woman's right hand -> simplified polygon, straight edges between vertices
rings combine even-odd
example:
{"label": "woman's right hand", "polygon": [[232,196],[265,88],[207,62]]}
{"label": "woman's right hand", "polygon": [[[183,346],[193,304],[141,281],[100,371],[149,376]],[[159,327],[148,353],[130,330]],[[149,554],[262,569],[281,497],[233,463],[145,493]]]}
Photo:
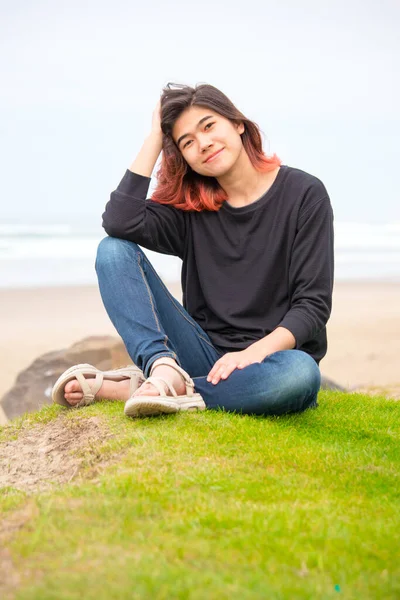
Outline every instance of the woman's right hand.
{"label": "woman's right hand", "polygon": [[155,108],[153,112],[152,121],[152,133],[159,134],[157,135],[162,135],[161,122],[161,99],[159,99]]}
{"label": "woman's right hand", "polygon": [[161,97],[157,103],[156,107],[153,112],[151,132],[146,138],[137,156],[129,168],[130,171],[147,177],[151,177],[155,165],[162,150],[163,142],[163,133],[161,127]]}

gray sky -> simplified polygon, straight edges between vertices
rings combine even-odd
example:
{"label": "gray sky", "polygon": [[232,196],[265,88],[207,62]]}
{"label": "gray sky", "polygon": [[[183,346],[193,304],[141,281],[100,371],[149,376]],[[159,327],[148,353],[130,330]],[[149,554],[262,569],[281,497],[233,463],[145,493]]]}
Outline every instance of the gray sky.
{"label": "gray sky", "polygon": [[100,224],[105,204],[136,155],[150,129],[152,114],[162,88],[169,81],[188,84],[209,83],[219,88],[262,130],[267,153],[276,152],[285,164],[308,171],[323,181],[330,195],[336,221],[381,223],[400,220],[399,164],[400,116],[400,2],[396,0],[309,0],[253,1],[221,0],[217,2],[158,1],[42,1],[0,0],[0,70],[2,91],[0,97],[1,222],[64,222]]}

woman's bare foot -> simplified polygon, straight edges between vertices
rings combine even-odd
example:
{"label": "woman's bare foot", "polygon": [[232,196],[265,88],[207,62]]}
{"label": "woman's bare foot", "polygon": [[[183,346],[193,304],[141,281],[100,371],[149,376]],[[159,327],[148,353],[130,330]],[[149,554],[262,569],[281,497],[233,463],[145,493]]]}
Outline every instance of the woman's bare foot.
{"label": "woman's bare foot", "polygon": [[[153,369],[152,376],[161,377],[170,383],[173,387],[178,395],[183,395],[186,391],[186,386],[182,375],[175,370],[165,365],[161,365],[157,366],[157,364],[160,360],[173,364],[177,364],[174,359],[167,357],[163,357],[153,362]],[[133,396],[159,396],[159,392],[155,386],[151,383],[144,382],[133,394]],[[165,395],[171,395],[170,391],[164,383],[160,380],[160,384],[165,388]]]}
{"label": "woman's bare foot", "polygon": [[[120,382],[104,379],[102,385],[99,390],[95,395],[96,399],[120,400],[125,401],[129,399],[130,380],[126,379]],[[158,360],[164,360],[173,364],[177,364],[174,359],[167,357],[162,357],[162,359],[158,359],[153,363],[154,367],[152,375],[162,377],[168,381],[174,388],[179,396],[186,392],[186,387],[182,376],[176,370],[164,365],[157,366]],[[83,396],[82,390],[78,380],[74,379],[66,384],[64,391],[64,398],[73,406],[77,404],[82,400]],[[134,392],[133,396],[142,395],[154,396],[159,394],[158,390],[150,383],[145,382]],[[160,382],[165,389],[166,395],[172,395],[166,385]],[[89,387],[94,376],[84,376],[88,381]]]}
{"label": "woman's bare foot", "polygon": [[[95,395],[95,399],[104,399],[125,401],[129,398],[130,382],[128,378],[118,382],[111,380],[104,379],[102,385],[99,390]],[[82,389],[77,379],[75,379],[70,381],[65,385],[64,394],[65,399],[73,406],[80,402],[83,397]],[[91,382],[95,376],[86,375],[85,377],[88,382],[89,387],[92,387]]]}

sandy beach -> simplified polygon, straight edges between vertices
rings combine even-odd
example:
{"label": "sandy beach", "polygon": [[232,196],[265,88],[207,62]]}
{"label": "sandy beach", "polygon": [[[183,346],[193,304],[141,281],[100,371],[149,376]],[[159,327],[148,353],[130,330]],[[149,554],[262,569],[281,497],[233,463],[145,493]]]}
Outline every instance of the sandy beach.
{"label": "sandy beach", "polygon": [[[332,314],[327,326],[328,336],[328,352],[320,364],[322,374],[347,388],[364,390],[368,387],[372,393],[382,392],[400,399],[400,373],[399,364],[400,342],[400,283],[390,282],[336,282],[334,288]],[[0,290],[2,310],[0,317],[2,335],[0,349],[1,368],[0,397],[11,387],[18,373],[26,368],[40,355],[50,351],[63,349],[89,335],[117,335],[104,309],[97,286],[85,286],[73,287],[61,287]],[[180,284],[167,285],[172,293],[181,303],[182,299]]]}

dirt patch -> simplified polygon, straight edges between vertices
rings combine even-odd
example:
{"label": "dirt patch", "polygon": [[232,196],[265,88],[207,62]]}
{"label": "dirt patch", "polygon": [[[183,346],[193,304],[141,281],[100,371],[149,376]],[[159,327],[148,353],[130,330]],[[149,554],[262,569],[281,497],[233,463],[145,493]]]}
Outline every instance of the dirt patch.
{"label": "dirt patch", "polygon": [[38,424],[26,428],[19,432],[18,439],[0,444],[0,488],[8,486],[27,492],[42,491],[63,483],[68,483],[78,474],[80,467],[84,460],[91,459],[95,462],[102,459],[97,450],[100,443],[107,438],[114,436],[104,424],[100,417],[81,418],[83,417],[66,418],[62,415],[56,419],[45,424]]}
{"label": "dirt patch", "polygon": [[17,589],[20,584],[20,576],[12,559],[10,551],[5,548],[0,548],[0,597],[4,600],[13,598],[13,591]]}
{"label": "dirt patch", "polygon": [[25,527],[29,527],[30,522],[38,513],[37,505],[29,501],[25,506],[12,512],[6,519],[2,519],[0,523],[0,598],[5,600],[14,597],[14,592],[20,584],[21,579],[21,575],[16,565],[13,560],[11,553],[7,547],[6,549],[6,544],[11,541],[14,535],[19,531]]}
{"label": "dirt patch", "polygon": [[[46,424],[27,425],[19,432],[16,440],[0,443],[0,488],[9,486],[28,493],[50,489],[58,485],[69,482],[78,476],[83,461],[90,465],[89,476],[91,477],[101,472],[103,467],[118,460],[119,452],[110,456],[102,456],[98,449],[104,440],[115,436],[109,430],[100,417],[83,418],[79,416],[66,418],[63,414]],[[17,564],[13,560],[10,550],[6,547],[20,530],[30,528],[30,523],[39,513],[38,506],[30,498],[24,506],[9,513],[0,522],[0,599],[12,599],[21,582],[21,578],[28,574]],[[40,572],[28,573],[29,577],[40,577]],[[69,499],[70,505],[80,500]]]}
{"label": "dirt patch", "polygon": [[389,399],[400,400],[400,384],[394,384],[387,386],[362,386],[350,388],[352,392],[360,393],[375,396],[377,395],[384,396]]}

